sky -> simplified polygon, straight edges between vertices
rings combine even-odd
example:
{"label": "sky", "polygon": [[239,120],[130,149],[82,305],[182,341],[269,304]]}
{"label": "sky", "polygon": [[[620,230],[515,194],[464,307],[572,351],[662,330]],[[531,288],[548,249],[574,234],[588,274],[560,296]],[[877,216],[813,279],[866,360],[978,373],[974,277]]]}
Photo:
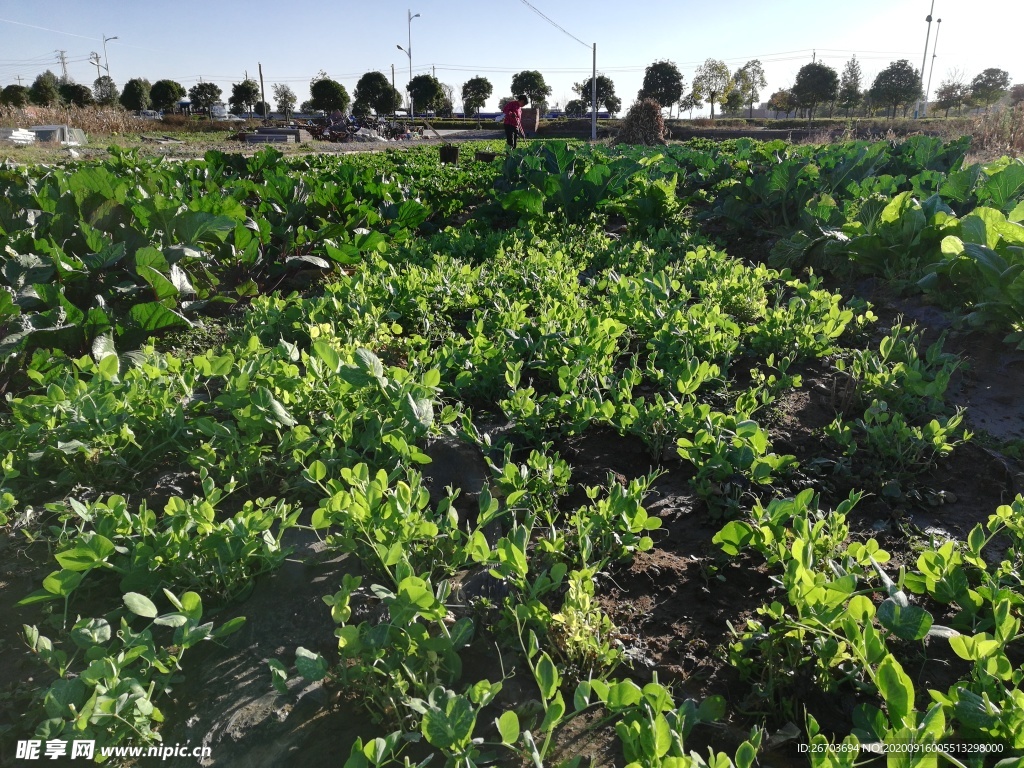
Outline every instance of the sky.
{"label": "sky", "polygon": [[[989,66],[1007,70],[1013,83],[1024,82],[1024,3],[1019,0],[978,0],[968,4],[951,0],[711,0],[631,0],[383,0],[292,3],[280,0],[177,0],[173,3],[101,0],[0,0],[0,87],[20,81],[26,85],[47,68],[61,75],[57,51],[65,51],[68,73],[76,82],[91,84],[98,75],[89,55],[104,56],[103,37],[110,74],[119,85],[134,77],[177,80],[187,89],[201,80],[219,84],[226,102],[233,84],[256,75],[261,63],[269,102],[273,83],[287,83],[302,101],[308,98],[309,80],[322,70],[352,93],[360,76],[367,71],[394,72],[399,91],[409,80],[410,59],[397,45],[409,49],[409,13],[420,15],[411,22],[412,75],[431,73],[455,89],[458,110],[462,83],[477,75],[489,78],[495,90],[485,109],[496,110],[499,97],[511,95],[511,76],[522,70],[539,70],[552,88],[551,105],[574,99],[573,84],[590,77],[593,43],[597,46],[597,71],[611,78],[625,109],[635,98],[647,66],[660,59],[676,62],[688,87],[697,66],[707,58],[723,59],[733,72],[751,59],[761,59],[768,80],[762,102],[775,90],[791,86],[800,67],[816,58],[840,71],[853,54],[860,60],[866,86],[891,62],[904,57],[932,78],[932,91],[956,69],[969,79]],[[933,19],[926,55],[927,15],[934,4]]]}

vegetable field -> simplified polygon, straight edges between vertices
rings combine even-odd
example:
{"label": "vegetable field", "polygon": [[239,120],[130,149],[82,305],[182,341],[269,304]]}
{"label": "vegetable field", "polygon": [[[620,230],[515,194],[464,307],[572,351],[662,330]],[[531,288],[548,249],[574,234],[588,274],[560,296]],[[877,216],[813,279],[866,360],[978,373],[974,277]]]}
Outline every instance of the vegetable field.
{"label": "vegetable field", "polygon": [[0,733],[7,762],[18,739],[209,745],[208,765],[699,766],[809,765],[1012,766],[1024,758],[1024,428],[1024,161],[965,165],[968,144],[916,136],[905,141],[797,147],[780,142],[698,141],[653,149],[534,142],[491,162],[439,166],[436,147],[358,156],[285,158],[270,148],[249,158],[216,152],[194,161],[149,160],[123,150],[104,162],[0,169],[0,347],[3,588],[0,592]]}

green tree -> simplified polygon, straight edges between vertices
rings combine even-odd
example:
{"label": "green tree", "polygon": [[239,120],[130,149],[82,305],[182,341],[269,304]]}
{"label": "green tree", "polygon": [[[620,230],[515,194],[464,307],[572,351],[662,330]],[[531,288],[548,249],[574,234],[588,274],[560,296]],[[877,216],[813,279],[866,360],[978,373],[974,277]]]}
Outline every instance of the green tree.
{"label": "green tree", "polygon": [[241,111],[248,112],[250,117],[252,117],[253,107],[260,99],[260,90],[259,85],[254,79],[247,79],[239,83],[232,83],[232,94],[228,100],[229,105],[236,107]]}
{"label": "green tree", "polygon": [[253,105],[253,112],[258,116],[266,118],[270,113],[272,109],[271,105],[267,102],[260,100]]}
{"label": "green tree", "polygon": [[151,85],[148,80],[140,78],[133,78],[126,82],[120,97],[120,103],[126,109],[132,111],[141,111],[149,108],[151,101]]}
{"label": "green tree", "polygon": [[20,108],[26,106],[29,102],[29,88],[21,85],[12,85],[5,86],[0,94],[0,103],[11,107]]}
{"label": "green tree", "polygon": [[698,92],[691,90],[691,92],[683,96],[678,103],[680,117],[683,111],[688,111],[688,117],[692,119],[692,110],[703,107],[703,100]]}
{"label": "green tree", "polygon": [[672,61],[655,61],[646,68],[642,86],[636,98],[640,101],[647,98],[653,99],[661,105],[669,107],[670,111],[673,105],[677,104],[683,96],[684,80],[679,68]]}
{"label": "green tree", "polygon": [[567,102],[564,109],[564,112],[567,117],[574,118],[582,118],[587,114],[588,106],[582,99],[574,99]]}
{"label": "green tree", "polygon": [[354,91],[355,104],[360,105],[360,111],[372,111],[378,115],[385,115],[392,114],[398,109],[402,102],[402,95],[391,83],[382,72],[366,72],[358,81]]}
{"label": "green tree", "polygon": [[87,86],[69,82],[60,84],[58,89],[62,103],[79,107],[85,107],[94,104],[94,98],[92,90]]}
{"label": "green tree", "polygon": [[712,121],[715,116],[714,104],[725,98],[732,87],[732,81],[727,65],[722,61],[709,58],[697,68],[693,82],[693,91],[702,101],[706,100],[710,105]]}
{"label": "green tree", "polygon": [[37,76],[29,88],[29,96],[31,103],[41,106],[53,106],[60,103],[59,82],[55,74],[51,70],[46,70],[45,72]]}
{"label": "green tree", "polygon": [[892,63],[877,75],[871,87],[870,92],[872,99],[878,104],[892,107],[891,117],[895,119],[897,107],[901,104],[905,105],[904,114],[908,105],[921,96],[920,74],[906,58]]}
{"label": "green tree", "polygon": [[172,111],[180,100],[186,95],[186,91],[182,85],[175,81],[167,79],[162,79],[155,82],[150,89],[150,97],[151,105],[155,110]]}
{"label": "green tree", "polygon": [[1024,84],[1016,84],[1010,90],[1010,105],[1015,106],[1023,102],[1024,102]]}
{"label": "green tree", "polygon": [[973,78],[970,85],[971,99],[988,111],[989,107],[1003,96],[1010,86],[1010,78],[1007,71],[996,68],[988,68]]}
{"label": "green tree", "polygon": [[454,116],[455,106],[455,92],[454,87],[446,83],[440,83],[443,94],[440,106],[436,108],[436,114],[441,117],[450,118]]}
{"label": "green tree", "polygon": [[110,77],[106,75],[102,75],[95,80],[93,84],[93,94],[98,105],[105,106],[112,106],[119,103],[120,92],[114,80]]}
{"label": "green tree", "polygon": [[462,85],[462,97],[465,113],[467,117],[473,114],[478,114],[493,93],[493,86],[487,78],[479,76],[475,76]]}
{"label": "green tree", "polygon": [[321,71],[312,80],[310,84],[311,103],[314,110],[322,110],[329,113],[336,109],[342,112],[347,112],[350,102],[349,94],[342,84],[329,78],[325,71]]}
{"label": "green tree", "polygon": [[862,71],[855,55],[845,65],[841,75],[837,102],[840,107],[846,111],[846,116],[849,117],[852,110],[859,106],[863,98],[862,89]]}
{"label": "green tree", "polygon": [[539,71],[526,70],[513,75],[511,86],[512,96],[526,95],[530,103],[539,108],[538,104],[545,101],[552,93],[551,87],[547,85],[543,76]]}
{"label": "green tree", "polygon": [[796,109],[798,105],[795,98],[790,90],[786,89],[782,89],[772,94],[767,105],[768,109],[775,112],[776,119],[778,119],[780,113],[786,113],[787,115]]}
{"label": "green tree", "polygon": [[803,66],[798,72],[792,91],[799,106],[808,109],[808,116],[809,120],[813,119],[814,112],[817,105],[824,102],[831,102],[837,97],[839,84],[839,77],[834,69],[820,62],[813,62]]}
{"label": "green tree", "polygon": [[[612,116],[621,110],[621,99],[615,95],[614,81],[602,74],[598,74],[596,84],[596,91],[598,110],[602,105]],[[592,76],[581,83],[574,84],[573,89],[587,105],[591,106],[592,86]]]}
{"label": "green tree", "polygon": [[742,102],[747,106],[749,111],[748,116],[752,118],[753,106],[760,98],[760,89],[766,87],[767,82],[762,64],[757,58],[746,63],[743,67],[739,69],[734,77],[736,88],[740,93]]}
{"label": "green tree", "polygon": [[211,117],[211,107],[220,100],[222,93],[222,89],[215,84],[210,82],[202,82],[191,87],[188,92],[189,98],[193,107],[204,111]]}
{"label": "green tree", "polygon": [[290,87],[281,83],[272,85],[272,90],[277,107],[277,111],[285,115],[286,119],[289,119],[297,101],[296,95]]}
{"label": "green tree", "polygon": [[970,86],[964,82],[962,70],[953,70],[939,86],[936,92],[936,105],[945,112],[947,118],[951,109],[955,108],[958,114],[962,113],[963,106],[970,100]]}
{"label": "green tree", "polygon": [[426,74],[416,75],[406,86],[415,109],[423,111],[436,111],[442,108],[445,94],[441,84],[434,76]]}
{"label": "green tree", "polygon": [[746,106],[742,90],[741,71],[737,70],[732,79],[732,86],[721,102],[721,108],[722,114],[736,117],[741,116]]}

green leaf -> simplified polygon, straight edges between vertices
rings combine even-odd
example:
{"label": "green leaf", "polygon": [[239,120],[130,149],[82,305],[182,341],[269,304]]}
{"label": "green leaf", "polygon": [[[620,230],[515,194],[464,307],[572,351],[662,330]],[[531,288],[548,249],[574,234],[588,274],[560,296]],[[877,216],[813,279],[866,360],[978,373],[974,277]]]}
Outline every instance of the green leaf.
{"label": "green leaf", "polygon": [[902,606],[891,597],[881,603],[877,610],[877,616],[880,624],[897,636],[906,640],[921,640],[928,634],[934,620],[930,613],[920,607],[910,604]]}
{"label": "green leaf", "polygon": [[313,652],[303,647],[299,647],[296,651],[296,667],[300,675],[304,678],[311,681],[319,681],[326,677],[329,668],[326,660],[319,654]]}
{"label": "green leaf", "polygon": [[271,671],[272,681],[275,689],[282,694],[288,694],[288,689],[287,685],[288,673],[286,667],[278,659],[272,658],[267,661]]}
{"label": "green leaf", "polygon": [[83,534],[76,542],[75,548],[56,554],[55,558],[62,568],[72,571],[88,571],[102,563],[115,552],[115,546],[110,540],[98,534]]}
{"label": "green leaf", "polygon": [[700,721],[705,723],[718,721],[722,719],[726,713],[727,705],[723,696],[719,695],[713,695],[704,699],[699,706],[697,712]]}
{"label": "green leaf", "polygon": [[545,700],[551,700],[557,691],[559,684],[559,675],[556,666],[550,657],[545,653],[541,653],[536,665],[536,676],[539,689],[541,694]]}
{"label": "green leaf", "polygon": [[154,603],[147,597],[141,594],[134,592],[128,592],[123,597],[123,601],[128,610],[138,616],[145,618],[156,618],[158,615],[158,611]]}
{"label": "green leaf", "polygon": [[383,381],[384,377],[384,369],[382,363],[374,353],[367,349],[363,348],[359,348],[356,352],[356,364],[359,370],[360,370],[372,378]]}
{"label": "green leaf", "polygon": [[212,639],[219,639],[227,636],[239,630],[246,623],[246,617],[234,617],[215,629],[211,635]]}
{"label": "green leaf", "polygon": [[636,684],[629,680],[624,680],[611,685],[608,690],[608,694],[605,702],[609,709],[613,711],[621,711],[638,703],[642,700],[643,696],[642,691]]}
{"label": "green leaf", "polygon": [[509,710],[505,712],[495,721],[503,744],[513,744],[518,740],[520,733],[520,726],[518,717],[515,711]]}
{"label": "green leaf", "polygon": [[470,743],[475,725],[475,714],[469,701],[463,696],[457,696],[450,693],[444,707],[432,707],[424,713],[421,728],[423,734],[429,744],[444,750],[463,747]]}
{"label": "green leaf", "polygon": [[535,217],[541,217],[544,213],[545,195],[537,189],[512,190],[502,198],[502,208],[523,215]]}
{"label": "green leaf", "polygon": [[191,322],[183,316],[175,312],[158,302],[150,302],[132,306],[128,313],[135,326],[144,331],[153,332],[175,327],[191,327]]}
{"label": "green leaf", "polygon": [[117,357],[117,352],[112,334],[103,334],[95,337],[92,346],[92,354],[94,359],[97,363],[109,356]]}
{"label": "green leaf", "polygon": [[877,683],[882,697],[885,701],[891,722],[895,728],[903,727],[906,723],[908,717],[914,710],[915,695],[912,682],[896,659],[888,654],[879,666],[877,673]]}
{"label": "green leaf", "polygon": [[1016,205],[1016,206],[1007,216],[1008,221],[1019,223],[1024,223],[1024,199]]}
{"label": "green leaf", "polygon": [[306,470],[306,478],[310,481],[315,482],[319,482],[326,478],[327,472],[326,464],[319,460],[314,460]]}
{"label": "green leaf", "polygon": [[100,645],[109,641],[112,635],[110,624],[104,619],[83,619],[76,623],[71,632],[71,639],[80,647],[86,649],[94,645]]}
{"label": "green leaf", "polygon": [[192,621],[199,622],[203,614],[202,601],[200,595],[194,592],[189,591],[182,594],[180,601],[181,605],[179,610]]}
{"label": "green leaf", "polygon": [[753,528],[747,523],[740,521],[730,521],[712,539],[713,543],[718,544],[727,555],[736,556],[747,547],[753,536]]}
{"label": "green leaf", "polygon": [[337,373],[341,366],[341,357],[331,344],[323,340],[318,340],[312,343],[313,354],[325,364],[329,371]]}
{"label": "green leaf", "polygon": [[196,245],[203,242],[212,243],[222,243],[234,229],[235,221],[224,216],[219,216],[203,211],[186,211],[173,218],[172,232],[176,242],[186,245]]}
{"label": "green leaf", "polygon": [[559,725],[566,711],[566,707],[561,692],[557,692],[554,697],[549,703],[545,716],[538,730],[541,732],[547,732]]}
{"label": "green leaf", "polygon": [[163,273],[169,270],[169,265],[163,253],[159,249],[152,247],[144,247],[136,251],[135,258],[136,268],[143,267],[148,267]]}
{"label": "green leaf", "polygon": [[58,572],[51,573],[43,581],[43,588],[47,591],[62,598],[68,597],[81,582],[84,576],[82,572],[75,572],[65,569]]}
{"label": "green leaf", "polygon": [[414,398],[410,393],[404,402],[404,412],[409,421],[423,430],[428,430],[434,422],[434,414],[432,400],[424,398]]}
{"label": "green leaf", "polygon": [[137,273],[150,285],[157,301],[162,301],[178,296],[178,290],[169,278],[157,270],[147,266],[137,266]]}

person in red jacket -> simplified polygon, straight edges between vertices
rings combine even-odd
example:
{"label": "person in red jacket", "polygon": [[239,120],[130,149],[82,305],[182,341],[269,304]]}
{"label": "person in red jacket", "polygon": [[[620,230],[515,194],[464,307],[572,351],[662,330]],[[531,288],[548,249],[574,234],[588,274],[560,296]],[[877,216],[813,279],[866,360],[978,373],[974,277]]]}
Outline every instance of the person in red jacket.
{"label": "person in red jacket", "polygon": [[506,103],[503,108],[504,118],[503,122],[506,134],[506,140],[509,148],[516,148],[518,137],[526,137],[522,125],[522,109],[528,101],[527,95],[517,95],[515,99]]}

